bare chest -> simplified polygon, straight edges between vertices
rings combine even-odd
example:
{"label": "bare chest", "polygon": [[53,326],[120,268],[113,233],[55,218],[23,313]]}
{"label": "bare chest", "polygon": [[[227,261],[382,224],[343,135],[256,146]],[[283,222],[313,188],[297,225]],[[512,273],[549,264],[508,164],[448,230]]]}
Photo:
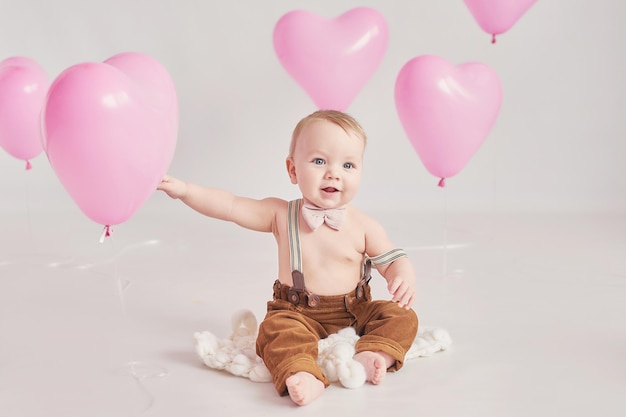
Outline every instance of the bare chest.
{"label": "bare chest", "polygon": [[363,260],[364,246],[364,240],[361,234],[353,230],[343,230],[337,231],[324,226],[313,232],[305,232],[300,235],[302,259],[302,267],[307,287],[311,290],[321,295],[341,294],[351,291],[361,278],[361,268]]}

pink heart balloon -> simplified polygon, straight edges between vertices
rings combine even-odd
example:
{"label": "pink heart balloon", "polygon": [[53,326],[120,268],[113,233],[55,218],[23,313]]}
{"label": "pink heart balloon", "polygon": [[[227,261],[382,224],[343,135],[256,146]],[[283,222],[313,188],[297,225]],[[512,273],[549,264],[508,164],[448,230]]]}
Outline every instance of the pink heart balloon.
{"label": "pink heart balloon", "polygon": [[46,73],[38,63],[26,57],[12,57],[0,62],[0,146],[15,158],[26,161],[26,168],[30,168],[30,160],[43,152],[40,119],[40,114],[50,82]]}
{"label": "pink heart balloon", "polygon": [[509,30],[537,0],[463,0],[476,21],[483,31],[492,35],[492,42],[495,43],[496,35],[501,34]]}
{"label": "pink heart balloon", "polygon": [[497,74],[486,65],[479,63],[466,63],[455,67],[443,59],[435,56],[424,55],[414,58],[405,64],[398,74],[395,86],[395,99],[397,111],[404,129],[411,143],[427,170],[433,175],[442,179],[439,185],[444,186],[443,179],[451,177],[460,172],[484,141],[492,128],[500,109],[502,95],[500,82]]}
{"label": "pink heart balloon", "polygon": [[275,26],[273,37],[274,49],[281,64],[295,81],[302,87],[319,109],[331,109],[345,111],[378,67],[386,51],[388,40],[388,29],[384,17],[372,8],[360,7],[348,11],[335,19],[327,19],[303,10],[292,11],[281,17]]}
{"label": "pink heart balloon", "polygon": [[108,226],[122,223],[132,216],[156,188],[168,168],[175,150],[178,126],[178,103],[174,84],[166,69],[154,59],[142,54],[129,52],[116,55],[101,63],[82,63],[66,69],[52,83],[43,109],[44,146],[49,160],[60,181],[81,210],[93,221]]}

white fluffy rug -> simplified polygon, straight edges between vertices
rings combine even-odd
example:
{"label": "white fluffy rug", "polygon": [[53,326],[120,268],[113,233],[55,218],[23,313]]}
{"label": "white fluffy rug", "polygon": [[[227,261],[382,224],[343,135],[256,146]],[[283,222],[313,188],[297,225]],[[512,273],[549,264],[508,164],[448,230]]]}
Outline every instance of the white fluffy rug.
{"label": "white fluffy rug", "polygon": [[[206,331],[194,333],[196,351],[204,364],[210,368],[227,371],[235,375],[245,377],[256,382],[271,382],[271,376],[261,359],[256,355],[255,346],[258,327],[256,318],[252,312],[247,310],[241,310],[233,315],[232,322],[232,335],[226,339],[220,339],[210,332]],[[357,388],[364,384],[366,379],[364,367],[352,358],[355,352],[354,345],[358,338],[353,328],[348,327],[319,341],[319,353],[318,362],[331,382],[339,382],[346,388]],[[446,330],[439,328],[429,328],[420,326],[416,338],[406,356],[405,360],[421,357],[427,357],[437,352],[446,350],[451,344],[451,338]]]}

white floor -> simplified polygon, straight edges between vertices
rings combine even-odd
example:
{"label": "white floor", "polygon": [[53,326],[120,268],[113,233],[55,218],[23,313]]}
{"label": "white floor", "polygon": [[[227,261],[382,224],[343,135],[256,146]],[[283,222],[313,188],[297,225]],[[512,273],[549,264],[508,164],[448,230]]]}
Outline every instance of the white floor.
{"label": "white floor", "polygon": [[[9,417],[236,416],[326,415],[463,416],[626,416],[626,215],[526,214],[522,215],[398,214],[380,216],[396,244],[407,249],[419,274],[419,298],[415,308],[423,325],[446,328],[454,341],[450,349],[427,358],[411,359],[400,372],[388,375],[383,385],[350,390],[334,384],[313,404],[298,409],[285,397],[278,397],[270,383],[258,383],[204,366],[194,351],[193,333],[204,329],[228,338],[232,314],[246,307],[262,318],[275,274],[275,257],[272,236],[258,234],[180,210],[161,215],[140,212],[127,222],[115,228],[112,236],[99,243],[100,227],[76,213],[1,213],[0,223],[0,415]],[[378,298],[386,296],[378,276],[373,291]]]}

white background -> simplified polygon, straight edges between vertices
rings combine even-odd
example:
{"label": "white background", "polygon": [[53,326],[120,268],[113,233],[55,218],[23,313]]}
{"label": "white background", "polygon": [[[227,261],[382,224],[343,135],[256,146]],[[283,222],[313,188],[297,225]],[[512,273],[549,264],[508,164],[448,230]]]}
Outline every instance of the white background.
{"label": "white background", "polygon": [[[38,61],[53,79],[68,66],[89,61],[100,62],[120,52],[135,51],[152,55],[168,69],[176,85],[180,107],[179,138],[170,173],[193,182],[225,188],[239,194],[254,197],[276,196],[288,199],[297,196],[297,189],[288,180],[284,165],[290,133],[297,120],[316,109],[312,101],[280,65],[273,50],[272,33],[276,20],[289,11],[302,8],[331,18],[357,6],[372,6],[384,15],[389,27],[389,45],[381,65],[347,110],[361,121],[369,135],[364,181],[356,202],[364,210],[457,211],[610,211],[623,213],[626,209],[626,123],[624,118],[626,87],[624,48],[626,4],[620,0],[574,2],[566,0],[539,0],[496,44],[480,29],[462,0],[428,1],[295,1],[277,0],[224,2],[191,0],[110,0],[106,1],[60,0],[53,1],[0,1],[0,59],[22,55]],[[472,61],[484,62],[497,72],[503,85],[503,102],[497,122],[482,147],[460,173],[449,180],[445,190],[436,186],[437,179],[426,171],[402,129],[394,106],[393,87],[400,68],[411,58],[426,54],[437,55],[455,64]],[[44,153],[33,160],[33,169],[26,173],[23,163],[0,149],[0,209],[24,210],[24,206],[79,212],[50,167]],[[139,212],[172,206],[166,197],[155,193]]]}

